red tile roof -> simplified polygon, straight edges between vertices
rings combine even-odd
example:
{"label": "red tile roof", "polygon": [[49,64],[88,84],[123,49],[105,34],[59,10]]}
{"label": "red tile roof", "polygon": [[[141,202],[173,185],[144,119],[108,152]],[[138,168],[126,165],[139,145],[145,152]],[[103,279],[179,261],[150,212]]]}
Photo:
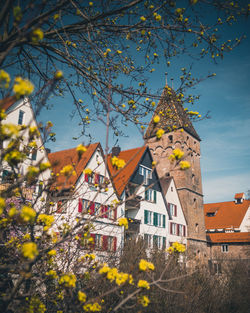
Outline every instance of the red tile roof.
{"label": "red tile roof", "polygon": [[236,232],[232,233],[211,233],[207,234],[207,240],[213,243],[235,243],[240,242],[238,243],[245,242],[249,242],[250,244],[250,232]]}
{"label": "red tile roof", "polygon": [[6,112],[17,100],[15,96],[11,96],[6,98],[5,98],[1,100],[0,101],[0,109],[4,109]]}
{"label": "red tile roof", "polygon": [[[237,204],[233,201],[214,203],[204,204],[205,222],[206,229],[218,229],[231,228],[231,227],[235,228],[239,228],[242,221],[245,215],[250,204],[250,200],[244,200],[243,203]],[[216,212],[215,216],[207,216],[207,213]]]}
{"label": "red tile roof", "polygon": [[122,169],[118,170],[113,167],[111,161],[112,156],[110,153],[108,156],[108,168],[112,178],[113,184],[119,198],[122,194],[125,188],[136,168],[143,155],[147,148],[146,146],[142,146],[144,147],[127,150],[121,151],[119,155],[118,156],[119,159],[123,159],[126,163],[126,164]]}
{"label": "red tile roof", "polygon": [[62,175],[56,176],[56,181],[52,187],[57,187],[57,189],[66,189],[70,188],[75,184],[82,173],[84,169],[87,165],[90,159],[98,146],[102,151],[100,143],[94,143],[86,147],[87,151],[83,153],[80,160],[76,148],[64,150],[48,154],[49,160],[52,166],[53,173],[55,174],[60,173],[60,170],[65,166],[70,164],[75,167],[76,175],[73,175],[68,178]]}
{"label": "red tile roof", "polygon": [[236,193],[234,199],[239,199],[243,198],[244,194],[245,193]]}

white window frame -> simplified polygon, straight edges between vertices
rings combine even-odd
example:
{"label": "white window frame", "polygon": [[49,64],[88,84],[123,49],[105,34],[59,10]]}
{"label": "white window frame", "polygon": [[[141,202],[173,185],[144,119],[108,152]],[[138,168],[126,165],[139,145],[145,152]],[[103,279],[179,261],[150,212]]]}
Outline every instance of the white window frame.
{"label": "white window frame", "polygon": [[145,166],[140,164],[139,167],[139,174],[144,177],[144,182],[142,182],[146,185],[148,184],[148,180],[151,179],[152,179],[152,170],[150,168],[146,167]]}
{"label": "white window frame", "polygon": [[229,248],[228,244],[223,244],[222,243],[221,248],[222,253],[228,253],[229,249]]}
{"label": "white window frame", "polygon": [[172,235],[177,235],[177,224],[176,223],[172,223]]}
{"label": "white window frame", "polygon": [[148,211],[148,225],[153,225],[153,212],[152,211]]}

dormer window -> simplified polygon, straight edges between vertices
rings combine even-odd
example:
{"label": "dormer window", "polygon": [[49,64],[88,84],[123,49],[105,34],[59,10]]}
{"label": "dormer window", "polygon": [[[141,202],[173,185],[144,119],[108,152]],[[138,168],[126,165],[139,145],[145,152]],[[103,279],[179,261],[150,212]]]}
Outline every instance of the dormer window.
{"label": "dormer window", "polygon": [[23,124],[24,114],[25,112],[21,110],[19,110],[18,125],[22,125]]}
{"label": "dormer window", "polygon": [[144,183],[146,186],[148,183],[149,179],[152,179],[152,171],[151,169],[146,167],[142,165],[139,165],[139,174],[143,176],[144,178],[143,184]]}
{"label": "dormer window", "polygon": [[244,203],[243,202],[245,199],[245,194],[243,193],[236,193],[234,199],[235,199],[235,203],[238,204]]}

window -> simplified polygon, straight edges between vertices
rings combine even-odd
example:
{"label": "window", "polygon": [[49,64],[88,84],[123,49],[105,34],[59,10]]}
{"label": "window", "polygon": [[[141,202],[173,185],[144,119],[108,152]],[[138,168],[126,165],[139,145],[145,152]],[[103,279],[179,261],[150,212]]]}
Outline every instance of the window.
{"label": "window", "polygon": [[183,225],[179,224],[178,228],[179,226],[179,235],[185,237],[186,235],[186,229],[185,225]]}
{"label": "window", "polygon": [[117,208],[115,208],[108,206],[107,218],[108,217],[109,219],[113,219],[116,220],[117,216]]}
{"label": "window", "polygon": [[161,249],[162,245],[162,238],[163,237],[159,236],[154,235],[153,238],[153,247],[156,248]]}
{"label": "window", "polygon": [[199,224],[197,222],[195,225],[195,232],[198,233],[199,231]]}
{"label": "window", "polygon": [[149,234],[144,234],[144,241],[145,239],[146,248],[151,248],[152,246],[152,240],[153,236]]}
{"label": "window", "polygon": [[171,221],[170,226],[170,234],[177,235],[177,224],[176,223],[172,223]]}
{"label": "window", "polygon": [[97,249],[101,249],[102,247],[102,236],[98,234],[96,234],[95,237],[95,246]]}
{"label": "window", "polygon": [[95,214],[96,215],[100,214],[100,205],[101,207],[100,203],[95,203],[94,215]]}
{"label": "window", "polygon": [[31,155],[31,159],[35,161],[37,157],[37,151],[35,148],[33,151],[32,149]]}
{"label": "window", "polygon": [[156,190],[148,189],[149,190],[145,190],[145,200],[150,201],[156,203],[156,197],[157,193]]}
{"label": "window", "polygon": [[148,180],[151,179],[152,179],[152,170],[141,165],[139,165],[139,174],[143,176],[144,178],[144,184],[146,185],[148,184]]}
{"label": "window", "polygon": [[108,238],[107,236],[107,250],[110,251],[116,251],[116,247],[117,239],[118,238],[109,236]]}
{"label": "window", "polygon": [[171,216],[173,216],[177,217],[177,205],[170,203],[168,203],[168,205],[169,211]]}
{"label": "window", "polygon": [[227,244],[223,244],[221,247],[221,249],[223,253],[228,252],[228,245]]}
{"label": "window", "polygon": [[4,183],[11,182],[12,178],[12,172],[11,172],[7,170],[3,170],[2,175],[2,183]]}
{"label": "window", "polygon": [[24,114],[25,112],[21,110],[19,111],[18,124],[18,125],[22,125],[23,123]]}
{"label": "window", "polygon": [[165,229],[165,215],[154,212],[149,211],[145,210],[144,213],[144,223],[148,225],[151,225],[159,227],[164,227]]}

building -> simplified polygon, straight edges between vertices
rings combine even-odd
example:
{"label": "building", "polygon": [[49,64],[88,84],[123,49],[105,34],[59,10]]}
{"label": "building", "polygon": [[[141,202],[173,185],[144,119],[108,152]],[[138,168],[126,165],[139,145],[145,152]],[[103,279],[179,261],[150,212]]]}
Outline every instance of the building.
{"label": "building", "polygon": [[76,226],[77,220],[81,223],[77,229],[75,234],[79,237],[79,242],[77,252],[83,254],[86,249],[86,243],[83,236],[88,228],[88,237],[92,237],[91,246],[98,256],[99,260],[106,260],[111,251],[117,257],[123,247],[124,235],[123,227],[119,226],[116,220],[122,216],[121,208],[117,206],[118,200],[112,186],[109,173],[105,165],[103,151],[99,143],[95,143],[87,146],[85,152],[79,153],[76,148],[59,151],[47,154],[52,165],[53,174],[55,178],[50,194],[50,201],[56,203],[53,208],[56,221],[55,231],[60,233],[66,223],[72,227]]}
{"label": "building", "polygon": [[[172,242],[177,241],[186,244],[186,222],[182,210],[176,189],[174,184],[173,179],[169,179],[168,187],[163,190],[156,170],[152,163],[153,159],[148,147],[144,146],[143,147],[122,151],[116,146],[108,157],[108,166],[111,174],[114,187],[121,203],[122,209],[129,222],[129,226],[125,234],[126,239],[140,236],[145,239],[147,248],[151,249],[155,247],[159,249],[164,249],[169,246]],[[120,169],[114,168],[111,161],[114,157],[125,161],[126,165]]]}
{"label": "building", "polygon": [[[150,148],[154,161],[158,162],[156,166],[163,186],[168,184],[168,177],[173,176],[187,223],[188,249],[192,256],[206,257],[206,238],[204,217],[203,210],[203,200],[200,161],[200,143],[201,139],[195,130],[189,117],[180,100],[172,89],[166,86],[163,91],[161,98],[156,108],[145,134],[145,144]],[[184,158],[191,163],[191,168],[184,171],[179,168],[173,168],[169,156],[176,147],[185,152]],[[159,129],[163,129],[165,132],[159,140],[156,135]],[[154,116],[160,116],[160,121],[156,123],[154,121]]]}
{"label": "building", "polygon": [[207,239],[209,250],[209,255],[211,260],[218,259],[250,259],[250,200],[246,200],[244,193],[236,193],[233,201],[204,204],[205,222]]}

